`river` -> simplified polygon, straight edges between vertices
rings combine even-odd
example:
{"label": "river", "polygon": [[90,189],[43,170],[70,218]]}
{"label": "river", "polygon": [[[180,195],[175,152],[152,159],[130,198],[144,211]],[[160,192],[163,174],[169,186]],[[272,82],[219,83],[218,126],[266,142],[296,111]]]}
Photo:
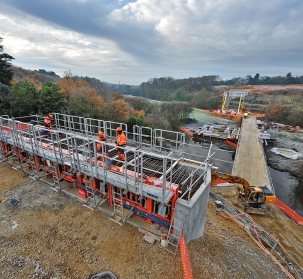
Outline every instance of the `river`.
{"label": "river", "polygon": [[[292,176],[287,172],[278,171],[270,167],[269,168],[270,173],[277,198],[279,199],[295,211],[300,215],[303,216],[303,181],[296,178]],[[213,152],[215,152],[212,158],[211,163],[218,167],[220,172],[230,173],[232,172],[233,162],[232,153],[225,151],[214,145],[213,146]],[[208,117],[208,114],[195,111],[191,117],[200,121],[189,125],[186,128],[194,130],[194,129],[207,123],[227,124],[231,126],[235,125],[230,121],[220,119],[212,117]],[[203,148],[200,144],[195,144],[190,140],[188,143],[191,145],[187,148],[193,148],[197,149],[195,154],[200,154],[203,156],[202,161],[205,160],[208,153],[208,149]],[[201,158],[192,158],[196,160],[201,160]]]}

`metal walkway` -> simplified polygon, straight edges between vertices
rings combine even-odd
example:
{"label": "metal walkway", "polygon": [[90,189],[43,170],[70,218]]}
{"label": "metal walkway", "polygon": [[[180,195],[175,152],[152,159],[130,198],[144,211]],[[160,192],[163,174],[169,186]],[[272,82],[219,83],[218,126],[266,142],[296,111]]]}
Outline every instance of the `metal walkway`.
{"label": "metal walkway", "polygon": [[[19,119],[0,117],[0,134],[1,156],[8,157],[13,155],[18,166],[29,173],[30,177],[37,180],[52,179],[50,185],[53,190],[58,191],[62,190],[61,181],[67,182],[70,188],[76,188],[79,196],[85,199],[85,205],[93,209],[106,199],[114,209],[113,218],[119,216],[123,223],[129,215],[123,212],[127,210],[141,215],[153,222],[169,227],[173,221],[176,200],[184,200],[188,206],[198,189],[207,187],[205,181],[210,181],[210,170],[211,145],[207,158],[196,161],[191,159],[200,155],[186,153],[185,133],[134,126],[131,133],[126,124],[55,113],[51,133],[47,134],[43,125],[43,117],[36,115],[24,117]],[[122,127],[129,141],[124,149],[125,155],[125,160],[119,159],[115,145],[116,127]],[[97,141],[98,133],[101,129],[108,138],[109,158],[106,151],[102,157],[97,149],[97,143],[101,143],[103,151],[105,151],[105,142]]]}

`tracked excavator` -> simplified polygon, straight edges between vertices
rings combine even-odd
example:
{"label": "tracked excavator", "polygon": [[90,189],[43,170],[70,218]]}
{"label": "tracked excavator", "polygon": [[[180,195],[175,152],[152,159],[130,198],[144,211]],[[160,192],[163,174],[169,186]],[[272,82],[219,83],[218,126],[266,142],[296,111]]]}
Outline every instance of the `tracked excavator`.
{"label": "tracked excavator", "polygon": [[267,210],[265,203],[274,203],[276,199],[275,195],[265,186],[251,186],[245,179],[238,176],[224,173],[220,175],[217,171],[212,174],[212,178],[211,185],[214,186],[216,179],[220,179],[225,180],[231,183],[240,184],[243,186],[238,188],[239,197],[241,198],[244,204],[244,211],[248,213],[258,214],[265,215]]}

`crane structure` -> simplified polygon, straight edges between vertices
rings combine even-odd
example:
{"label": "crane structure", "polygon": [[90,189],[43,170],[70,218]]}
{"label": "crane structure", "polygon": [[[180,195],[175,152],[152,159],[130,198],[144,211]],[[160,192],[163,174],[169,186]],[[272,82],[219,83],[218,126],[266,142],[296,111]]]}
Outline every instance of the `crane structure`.
{"label": "crane structure", "polygon": [[239,101],[238,110],[237,108],[237,113],[241,113],[244,107],[244,97],[248,95],[248,91],[246,90],[229,90],[228,92],[224,92],[222,102],[222,112],[228,110],[230,100],[236,98],[240,98]]}
{"label": "crane structure", "polygon": [[[211,176],[211,170],[212,166],[209,162],[211,150],[211,145],[205,162],[192,160],[193,154],[187,153],[184,133],[134,126],[131,134],[126,124],[63,114],[54,113],[53,128],[48,136],[43,133],[43,117],[36,115],[16,119],[5,116],[0,116],[0,160],[14,159],[13,168],[20,169],[28,173],[31,178],[45,182],[55,191],[73,192],[89,208],[96,209],[105,203],[111,208],[111,219],[122,225],[133,214],[143,217],[149,225],[155,223],[168,229],[178,240],[182,232],[187,242],[203,235]],[[125,160],[119,159],[115,145],[116,127],[121,127],[127,136],[127,144],[124,148]],[[98,133],[101,129],[107,137],[108,142],[98,141]],[[102,145],[102,150],[110,150],[101,156],[97,149],[97,143]]]}

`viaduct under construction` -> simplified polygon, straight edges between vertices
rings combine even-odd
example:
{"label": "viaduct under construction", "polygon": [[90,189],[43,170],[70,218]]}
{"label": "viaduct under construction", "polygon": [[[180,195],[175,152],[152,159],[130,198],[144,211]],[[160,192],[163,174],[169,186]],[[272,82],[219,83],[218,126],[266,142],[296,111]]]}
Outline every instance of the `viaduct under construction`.
{"label": "viaduct under construction", "polygon": [[[190,145],[186,144],[184,133],[170,131],[145,127],[133,126],[130,133],[126,124],[55,113],[50,136],[44,135],[43,117],[36,115],[16,119],[5,116],[0,116],[0,159],[3,161],[9,158],[14,160],[13,168],[21,169],[33,179],[45,182],[55,191],[63,191],[79,198],[84,205],[92,209],[98,209],[105,204],[112,220],[120,224],[127,222],[132,215],[141,216],[147,223],[159,225],[167,230],[169,243],[173,245],[172,253],[176,254],[180,238],[182,234],[187,242],[203,236],[211,177],[211,170],[212,166],[209,162],[212,155],[211,144],[207,155],[202,159]],[[127,136],[128,142],[124,149],[125,153],[125,161],[118,158],[115,143],[116,127],[121,127]],[[109,147],[109,156],[104,152],[102,157],[96,148],[97,143],[102,144],[102,151]],[[108,143],[96,140],[101,129],[107,137]]]}

